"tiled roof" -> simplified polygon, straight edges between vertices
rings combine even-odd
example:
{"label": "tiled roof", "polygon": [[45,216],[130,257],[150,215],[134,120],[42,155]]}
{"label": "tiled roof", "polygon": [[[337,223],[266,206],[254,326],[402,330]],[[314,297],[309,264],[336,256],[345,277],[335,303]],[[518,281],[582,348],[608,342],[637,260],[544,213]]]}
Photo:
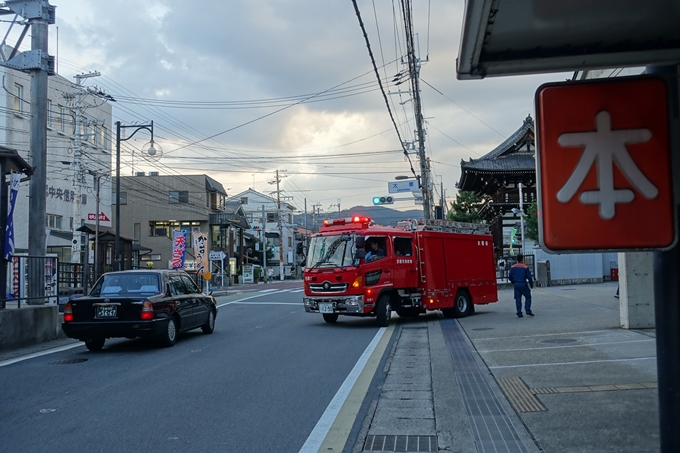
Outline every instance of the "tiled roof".
{"label": "tiled roof", "polygon": [[523,152],[525,153],[513,153],[506,156],[501,156],[497,158],[489,160],[478,159],[469,162],[465,162],[465,168],[470,170],[485,171],[512,171],[535,170],[535,157],[533,153]]}

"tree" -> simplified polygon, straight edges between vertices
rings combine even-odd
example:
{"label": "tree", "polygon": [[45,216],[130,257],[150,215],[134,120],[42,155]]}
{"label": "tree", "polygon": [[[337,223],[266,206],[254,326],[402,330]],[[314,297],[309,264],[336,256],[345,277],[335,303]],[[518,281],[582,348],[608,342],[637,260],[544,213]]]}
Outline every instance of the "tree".
{"label": "tree", "polygon": [[455,201],[450,203],[450,210],[447,215],[447,220],[471,223],[481,223],[482,221],[479,215],[479,212],[483,206],[485,201],[490,198],[486,195],[479,194],[471,191],[460,191]]}
{"label": "tree", "polygon": [[534,201],[528,208],[525,212],[526,232],[526,237],[533,240],[537,242],[538,240],[538,210],[537,203]]}

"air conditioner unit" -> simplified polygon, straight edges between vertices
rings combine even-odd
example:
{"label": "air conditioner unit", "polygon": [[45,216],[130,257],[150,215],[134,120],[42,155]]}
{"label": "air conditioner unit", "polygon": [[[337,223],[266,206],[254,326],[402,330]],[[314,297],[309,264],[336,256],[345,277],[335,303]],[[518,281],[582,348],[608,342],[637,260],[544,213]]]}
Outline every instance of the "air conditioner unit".
{"label": "air conditioner unit", "polygon": [[152,171],[147,174],[150,176],[159,176],[159,172],[157,171]]}
{"label": "air conditioner unit", "polygon": [[145,176],[145,172],[135,172],[135,176]]}

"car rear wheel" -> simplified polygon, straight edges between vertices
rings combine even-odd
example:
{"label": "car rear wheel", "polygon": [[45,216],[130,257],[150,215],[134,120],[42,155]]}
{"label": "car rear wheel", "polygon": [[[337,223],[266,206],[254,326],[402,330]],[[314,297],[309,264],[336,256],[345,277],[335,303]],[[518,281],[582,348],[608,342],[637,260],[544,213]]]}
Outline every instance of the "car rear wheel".
{"label": "car rear wheel", "polygon": [[389,296],[385,294],[379,298],[376,304],[376,309],[377,323],[379,327],[388,327],[390,323],[391,315],[391,309],[390,300]]}
{"label": "car rear wheel", "polygon": [[165,332],[163,335],[162,340],[163,345],[167,347],[171,347],[175,344],[177,337],[177,326],[176,322],[174,318],[170,318]]}
{"label": "car rear wheel", "polygon": [[324,313],[323,316],[324,321],[327,323],[335,323],[338,319],[339,314],[332,314]]}
{"label": "car rear wheel", "polygon": [[90,351],[97,352],[95,351],[100,351],[103,347],[105,343],[105,339],[97,339],[95,340],[85,341],[86,348]]}
{"label": "car rear wheel", "polygon": [[208,320],[205,325],[202,326],[202,332],[205,334],[212,334],[214,330],[215,324],[215,315],[213,310],[211,309],[209,312]]}

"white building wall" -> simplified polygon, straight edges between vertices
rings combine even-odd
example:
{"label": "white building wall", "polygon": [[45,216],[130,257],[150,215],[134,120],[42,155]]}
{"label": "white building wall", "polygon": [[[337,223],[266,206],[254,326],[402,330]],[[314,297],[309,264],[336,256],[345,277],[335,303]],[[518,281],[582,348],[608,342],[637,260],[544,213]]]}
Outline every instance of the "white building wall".
{"label": "white building wall", "polygon": [[[60,231],[71,232],[72,222],[76,200],[74,162],[75,136],[73,117],[69,102],[64,95],[76,93],[83,90],[60,75],[48,77],[48,106],[47,155],[47,188],[46,211],[47,215],[61,217]],[[85,118],[101,120],[99,125],[91,125],[87,133],[98,133],[96,138],[84,139],[81,146],[83,168],[85,173],[81,190],[86,202],[80,208],[80,218],[74,221],[76,229],[86,219],[89,212],[95,213],[95,194],[93,177],[87,174],[87,169],[111,175],[111,148],[112,112],[111,105],[90,95],[82,97],[82,104],[92,106],[84,110]],[[17,150],[27,162],[31,163],[30,140],[30,74],[6,68],[0,68],[5,86],[0,95],[4,100],[5,111],[0,116],[0,144]],[[28,224],[29,201],[28,196],[29,181],[21,183],[15,210],[15,236],[17,252],[28,251],[28,229],[20,226]],[[111,177],[102,178],[100,209],[111,219]],[[22,107],[16,110],[14,89],[18,84],[23,92],[18,104]],[[102,222],[101,226],[111,226],[110,222]]]}

